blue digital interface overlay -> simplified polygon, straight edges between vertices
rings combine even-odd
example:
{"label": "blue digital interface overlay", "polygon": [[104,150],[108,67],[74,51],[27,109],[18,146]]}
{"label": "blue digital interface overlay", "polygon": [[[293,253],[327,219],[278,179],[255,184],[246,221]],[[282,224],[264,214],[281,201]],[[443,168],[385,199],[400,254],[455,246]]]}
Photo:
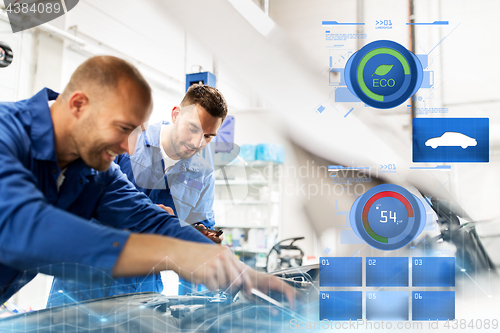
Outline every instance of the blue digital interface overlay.
{"label": "blue digital interface overlay", "polygon": [[[344,68],[334,68],[330,68],[329,75],[329,85],[332,86],[345,86],[344,72]],[[330,57],[330,67],[331,67],[332,57]]]}
{"label": "blue digital interface overlay", "polygon": [[434,72],[432,71],[423,71],[423,76],[421,88],[431,88],[434,84]]}
{"label": "blue digital interface overlay", "polygon": [[366,291],[366,320],[382,320],[405,321],[409,320],[409,293],[406,291]]}
{"label": "blue digital interface overlay", "polygon": [[365,23],[340,23],[336,21],[322,21],[322,25],[365,25]]}
{"label": "blue digital interface overlay", "polygon": [[353,287],[362,286],[362,257],[320,257],[320,267],[319,265],[320,273],[319,280],[320,287]]}
{"label": "blue digital interface overlay", "polygon": [[412,294],[412,320],[416,321],[421,320],[451,320],[455,319],[455,291],[414,291]]}
{"label": "blue digital interface overlay", "polygon": [[332,171],[349,170],[368,170],[371,168],[369,167],[359,166],[351,167],[347,167],[340,165],[329,165],[328,167],[328,171]]}
{"label": "blue digital interface overlay", "polygon": [[407,287],[409,284],[409,265],[407,257],[366,257],[366,287]]}
{"label": "blue digital interface overlay", "polygon": [[416,56],[420,62],[422,66],[423,69],[427,69],[428,65],[428,54],[416,54]]}
{"label": "blue digital interface overlay", "polygon": [[392,184],[382,184],[372,188],[356,199],[351,207],[349,219],[353,230],[357,236],[373,247],[382,250],[390,251],[395,250],[407,245],[421,233],[425,226],[426,218],[425,209],[421,201],[407,190],[400,186]]}
{"label": "blue digital interface overlay", "polygon": [[413,118],[413,162],[489,162],[489,118]]}
{"label": "blue digital interface overlay", "polygon": [[412,285],[418,287],[455,287],[455,257],[412,257]]}
{"label": "blue digital interface overlay", "polygon": [[341,231],[341,244],[366,244],[364,240],[363,240],[351,229],[345,229]]}
{"label": "blue digital interface overlay", "polygon": [[406,23],[406,25],[448,25],[449,23],[449,21],[436,21],[432,22],[428,22],[430,23],[425,22],[413,23]]}
{"label": "blue digital interface overlay", "polygon": [[321,291],[320,294],[320,315],[319,313],[320,320],[345,321],[362,319],[362,291],[333,291],[327,292]]}
{"label": "blue digital interface overlay", "polygon": [[449,170],[451,169],[451,165],[438,165],[440,166],[428,167],[410,167],[410,169],[425,170]]}
{"label": "blue digital interface overlay", "polygon": [[372,107],[382,109],[393,108],[402,104],[410,97],[416,93],[422,84],[423,74],[422,66],[418,58],[403,46],[395,42],[387,40],[378,40],[365,45],[351,56],[348,60],[345,67],[345,82],[350,91],[357,97],[366,104]]}

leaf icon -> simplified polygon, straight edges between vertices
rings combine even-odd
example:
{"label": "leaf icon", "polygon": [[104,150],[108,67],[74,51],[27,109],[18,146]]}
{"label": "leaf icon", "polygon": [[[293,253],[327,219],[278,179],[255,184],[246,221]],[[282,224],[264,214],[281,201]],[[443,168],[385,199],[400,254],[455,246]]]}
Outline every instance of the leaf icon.
{"label": "leaf icon", "polygon": [[391,68],[392,70],[393,65],[382,65],[378,66],[374,73],[373,72],[372,76],[376,74],[376,75],[383,76],[390,72]]}

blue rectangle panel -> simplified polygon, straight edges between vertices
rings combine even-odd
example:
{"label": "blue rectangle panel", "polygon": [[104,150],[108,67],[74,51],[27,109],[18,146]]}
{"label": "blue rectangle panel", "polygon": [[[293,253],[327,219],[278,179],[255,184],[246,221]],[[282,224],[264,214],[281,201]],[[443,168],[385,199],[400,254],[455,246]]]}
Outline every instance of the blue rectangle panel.
{"label": "blue rectangle panel", "polygon": [[319,280],[320,287],[351,287],[362,286],[362,257],[320,257],[320,275]]}
{"label": "blue rectangle panel", "polygon": [[[346,85],[344,77],[344,68],[334,68],[330,68],[329,81],[329,85],[336,86],[346,86]],[[339,79],[334,81],[332,79],[332,72],[338,73],[339,77]],[[330,61],[332,61],[332,57],[330,57]],[[331,67],[331,63],[330,66]]]}
{"label": "blue rectangle panel", "polygon": [[489,162],[489,118],[413,118],[413,162]]}
{"label": "blue rectangle panel", "polygon": [[409,318],[409,301],[408,297],[409,295],[408,291],[366,291],[366,320],[382,320],[403,321],[407,321]]}
{"label": "blue rectangle panel", "polygon": [[426,54],[418,54],[416,55],[421,64],[423,69],[426,69],[428,66],[428,55]]}
{"label": "blue rectangle panel", "polygon": [[409,265],[407,257],[366,257],[366,287],[407,287],[409,284]]}
{"label": "blue rectangle panel", "polygon": [[423,287],[451,287],[455,286],[455,257],[412,257],[412,286]]}
{"label": "blue rectangle panel", "polygon": [[414,291],[412,294],[412,321],[425,320],[451,320],[455,319],[455,291]]}
{"label": "blue rectangle panel", "polygon": [[345,321],[362,319],[362,291],[338,291],[328,292],[320,291],[320,320]]}

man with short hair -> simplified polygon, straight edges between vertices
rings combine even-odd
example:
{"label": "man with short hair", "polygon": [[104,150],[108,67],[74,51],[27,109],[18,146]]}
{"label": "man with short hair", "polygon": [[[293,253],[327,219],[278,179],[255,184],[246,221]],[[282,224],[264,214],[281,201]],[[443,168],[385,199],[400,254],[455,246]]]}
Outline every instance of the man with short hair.
{"label": "man with short hair", "polygon": [[[163,121],[155,124],[149,125],[147,130],[140,135],[137,147],[133,157],[127,154],[119,155],[115,161],[131,182],[141,191],[150,197],[152,201],[165,207],[171,208],[171,212],[181,220],[190,224],[201,223],[208,228],[213,228],[214,222],[213,204],[214,200],[214,181],[213,168],[210,162],[199,154],[211,141],[216,134],[227,114],[227,105],[222,95],[217,89],[207,85],[196,84],[190,87],[179,106],[175,106],[171,112],[172,122]],[[216,243],[218,238],[212,238]]]}
{"label": "man with short hair", "polygon": [[[293,289],[278,279],[255,272],[237,260],[227,248],[207,243],[208,239],[190,226],[181,227],[178,220],[154,204],[131,184],[113,161],[119,154],[135,151],[134,140],[129,138],[135,129],[144,124],[151,114],[152,102],[151,89],[140,73],[126,61],[110,56],[92,57],[77,68],[61,96],[49,89],[43,89],[30,99],[12,103],[0,103],[0,304],[5,301],[40,272],[69,280],[108,281],[113,277],[146,275],[152,270],[172,269],[182,277],[205,285],[211,290],[244,288],[247,292],[254,287],[266,292],[271,289],[282,291],[293,302]],[[89,221],[92,217],[101,225]]]}

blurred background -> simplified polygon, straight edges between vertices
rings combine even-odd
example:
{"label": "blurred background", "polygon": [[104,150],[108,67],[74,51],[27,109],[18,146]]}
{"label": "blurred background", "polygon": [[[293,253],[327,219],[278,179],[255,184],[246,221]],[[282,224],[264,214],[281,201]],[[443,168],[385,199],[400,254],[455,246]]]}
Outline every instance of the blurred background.
{"label": "blurred background", "polygon": [[[229,135],[240,148],[239,157],[225,167],[226,176],[217,173],[215,196],[216,227],[224,230],[225,243],[248,264],[263,270],[286,264],[271,253],[274,245],[284,239],[304,237],[294,243],[301,249],[290,255],[291,265],[317,263],[320,256],[349,256],[374,250],[348,241],[350,230],[348,212],[354,200],[371,187],[383,183],[399,184],[420,197],[425,193],[476,224],[478,235],[495,265],[500,265],[500,234],[498,202],[500,198],[500,116],[496,114],[500,105],[498,76],[500,64],[496,59],[500,3],[495,0],[468,1],[464,0],[248,0],[178,1],[84,0],[63,16],[40,26],[13,34],[5,11],[0,11],[0,41],[9,45],[15,54],[12,64],[0,70],[0,101],[13,101],[28,98],[44,87],[61,92],[76,67],[92,55],[109,54],[124,58],[138,67],[153,88],[154,111],[150,121],[168,120],[172,107],[180,103],[186,89],[186,75],[208,71],[216,77],[216,86],[226,98],[235,125]],[[423,69],[433,72],[413,98],[395,108],[381,110],[338,98],[341,71],[350,55],[367,43],[381,39],[396,41],[427,61]],[[490,118],[490,163],[448,163],[450,170],[414,170],[412,160],[412,119],[421,117],[463,117]],[[13,298],[13,302],[25,308],[44,309],[52,278],[40,275]],[[428,224],[420,239],[439,235],[435,213],[427,206]],[[175,294],[177,290],[175,273],[163,273],[166,294]],[[408,26],[407,22],[449,21],[447,25]],[[362,22],[366,25],[326,26],[322,21]],[[457,250],[451,243],[440,249],[451,255]],[[328,166],[365,167],[361,170],[339,170]],[[390,20],[390,29],[379,29],[381,20]]]}

